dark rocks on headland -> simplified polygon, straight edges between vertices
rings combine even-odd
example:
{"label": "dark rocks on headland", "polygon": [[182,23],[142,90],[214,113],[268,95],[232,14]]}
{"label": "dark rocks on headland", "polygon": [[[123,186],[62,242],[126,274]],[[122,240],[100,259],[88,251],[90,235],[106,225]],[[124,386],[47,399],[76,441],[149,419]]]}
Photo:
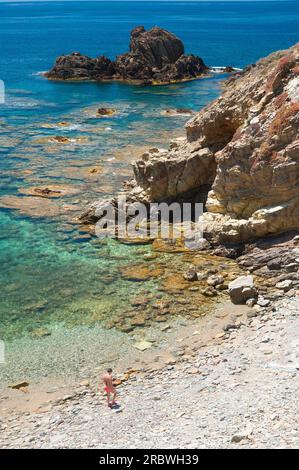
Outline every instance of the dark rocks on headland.
{"label": "dark rocks on headland", "polygon": [[184,44],[175,35],[163,29],[156,27],[146,31],[142,25],[133,29],[131,33],[130,48],[129,52],[118,56],[114,62],[104,56],[93,58],[83,55],[77,52],[59,57],[50,71],[44,74],[47,78],[55,80],[114,80],[133,81],[145,84],[165,84],[174,82],[194,79],[206,73],[209,69],[199,57],[192,55],[184,55]]}

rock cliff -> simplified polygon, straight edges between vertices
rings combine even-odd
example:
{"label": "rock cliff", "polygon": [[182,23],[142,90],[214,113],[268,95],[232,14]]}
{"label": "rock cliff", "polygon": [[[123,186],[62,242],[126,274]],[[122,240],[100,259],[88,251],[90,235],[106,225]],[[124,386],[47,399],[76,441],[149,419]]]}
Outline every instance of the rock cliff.
{"label": "rock cliff", "polygon": [[193,79],[202,75],[208,71],[208,67],[204,63],[202,59],[193,55],[184,55],[184,44],[175,35],[163,29],[156,27],[146,31],[142,25],[132,30],[130,44],[130,52],[118,56],[114,62],[103,56],[91,58],[77,52],[59,57],[50,71],[45,74],[46,78],[58,80],[126,80],[149,84],[157,83],[161,84]]}
{"label": "rock cliff", "polygon": [[[129,198],[145,202],[158,201],[195,200],[204,202],[206,211],[202,217],[205,236],[216,243],[238,243],[299,228],[299,43],[288,50],[276,52],[228,79],[221,96],[192,118],[186,125],[186,138],[180,138],[170,144],[169,150],[146,152],[134,165],[135,180],[130,184]],[[82,217],[82,221],[88,221],[94,212],[95,203]]]}

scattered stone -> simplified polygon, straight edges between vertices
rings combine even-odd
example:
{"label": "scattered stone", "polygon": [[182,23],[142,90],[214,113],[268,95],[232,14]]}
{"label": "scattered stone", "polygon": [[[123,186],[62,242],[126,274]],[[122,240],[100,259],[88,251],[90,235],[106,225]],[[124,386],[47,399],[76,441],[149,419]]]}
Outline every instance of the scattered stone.
{"label": "scattered stone", "polygon": [[215,339],[219,339],[224,337],[225,336],[225,332],[221,332],[223,333],[219,333],[214,336]]}
{"label": "scattered stone", "polygon": [[161,276],[164,272],[163,268],[156,266],[151,267],[147,265],[135,265],[122,268],[120,270],[123,278],[129,281],[137,282],[141,282],[146,281],[152,278],[156,278]]}
{"label": "scattered stone", "polygon": [[131,320],[131,325],[136,326],[144,326],[145,322],[146,324],[146,319],[145,315],[141,314],[137,315]]}
{"label": "scattered stone", "polygon": [[257,301],[257,305],[259,305],[261,307],[265,307],[269,306],[271,302],[270,301],[269,299],[265,299],[264,297],[260,296],[259,296]]}
{"label": "scattered stone", "polygon": [[245,303],[249,299],[257,297],[257,291],[254,284],[253,276],[249,275],[247,276],[241,276],[234,280],[235,281],[230,282],[228,287],[229,293],[231,299],[234,304],[241,304]]}
{"label": "scattered stone", "polygon": [[111,116],[115,114],[116,112],[116,110],[112,108],[98,108],[97,113],[100,116]]}
{"label": "scattered stone", "polygon": [[283,290],[285,292],[292,288],[293,284],[292,280],[283,280],[285,281],[281,281],[276,284],[276,288]]}
{"label": "scattered stone", "polygon": [[290,263],[286,265],[285,266],[286,271],[289,272],[296,272],[298,269],[298,263],[296,262],[292,263]]}
{"label": "scattered stone", "polygon": [[246,301],[246,305],[249,307],[253,307],[256,303],[256,299],[255,298],[251,298]]}
{"label": "scattered stone", "polygon": [[89,381],[88,380],[84,380],[80,382],[80,386],[85,387],[89,387],[90,385]]}
{"label": "scattered stone", "polygon": [[152,343],[148,341],[144,340],[134,344],[134,347],[137,349],[141,351],[145,351],[145,350],[150,348],[152,347]]}
{"label": "scattered stone", "polygon": [[113,384],[115,388],[116,387],[120,386],[123,382],[123,380],[117,378],[113,380]]}
{"label": "scattered stone", "polygon": [[25,381],[21,382],[20,382],[10,385],[7,386],[12,389],[17,389],[17,390],[25,388],[29,386],[29,383]]}
{"label": "scattered stone", "polygon": [[184,273],[183,277],[188,281],[196,281],[197,279],[197,274],[195,266],[190,266],[186,272]]}
{"label": "scattered stone", "polygon": [[144,306],[148,304],[150,299],[145,297],[139,296],[141,297],[136,297],[130,300],[131,305],[134,306]]}
{"label": "scattered stone", "polygon": [[231,439],[231,442],[234,443],[238,443],[242,441],[243,440],[248,438],[248,434],[238,434],[234,435]]}
{"label": "scattered stone", "polygon": [[267,266],[269,270],[280,270],[281,268],[282,262],[281,258],[275,258],[268,261]]}
{"label": "scattered stone", "polygon": [[233,329],[237,329],[238,327],[236,323],[228,323],[223,326],[223,330],[226,332]]}
{"label": "scattered stone", "polygon": [[217,293],[216,289],[215,289],[211,286],[208,287],[202,290],[202,294],[208,297],[213,297],[217,295]]}
{"label": "scattered stone", "polygon": [[35,338],[40,338],[51,335],[51,331],[50,331],[46,328],[37,328],[31,332],[31,336]]}
{"label": "scattered stone", "polygon": [[207,284],[214,287],[224,283],[224,279],[223,276],[219,275],[211,275],[207,280]]}
{"label": "scattered stone", "polygon": [[247,315],[246,313],[248,319],[250,319],[255,317],[259,314],[258,313],[256,310],[252,310],[248,312],[247,311]]}

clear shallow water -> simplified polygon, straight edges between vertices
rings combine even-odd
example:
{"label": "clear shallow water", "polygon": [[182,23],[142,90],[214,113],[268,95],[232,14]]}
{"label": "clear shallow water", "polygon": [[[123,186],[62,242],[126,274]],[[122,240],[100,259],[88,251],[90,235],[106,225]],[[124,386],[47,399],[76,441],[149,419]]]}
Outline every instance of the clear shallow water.
{"label": "clear shallow water", "polygon": [[[160,283],[155,280],[137,284],[124,280],[119,273],[120,266],[141,261],[150,248],[121,245],[113,241],[102,244],[90,238],[71,222],[84,205],[96,197],[114,194],[123,180],[130,175],[130,161],[143,151],[140,147],[163,145],[174,135],[181,135],[186,116],[164,117],[164,109],[184,107],[198,110],[220,94],[222,75],[193,82],[163,87],[139,87],[116,83],[96,84],[72,84],[47,82],[38,73],[51,67],[56,56],[75,50],[94,56],[104,54],[112,57],[127,50],[130,30],[140,24],[150,27],[156,24],[172,31],[184,40],[186,51],[198,54],[210,65],[229,65],[243,67],[274,50],[288,47],[299,40],[299,2],[201,2],[154,2],[85,2],[60,2],[0,4],[0,77],[6,84],[6,104],[0,106],[0,166],[1,170],[0,207],[0,260],[1,264],[0,337],[12,337],[29,331],[37,327],[62,321],[68,325],[101,321],[112,315],[120,315],[128,309],[130,297],[149,292],[156,293]],[[23,195],[33,186],[57,185],[68,190],[64,198],[42,199]],[[99,119],[95,117],[96,108],[104,106],[114,107],[117,112],[113,117]],[[57,144],[50,139],[58,135],[72,139],[70,144]],[[162,255],[163,262],[169,255]]]}

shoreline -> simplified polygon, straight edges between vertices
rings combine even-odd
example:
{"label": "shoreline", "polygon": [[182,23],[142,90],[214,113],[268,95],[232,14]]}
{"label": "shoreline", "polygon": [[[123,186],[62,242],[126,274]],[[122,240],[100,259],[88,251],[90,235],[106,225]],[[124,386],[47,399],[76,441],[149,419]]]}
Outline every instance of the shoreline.
{"label": "shoreline", "polygon": [[[91,327],[82,326],[69,329],[63,327],[52,331],[51,335],[36,339],[26,337],[7,342],[6,365],[8,373],[1,376],[0,398],[3,402],[2,412],[5,416],[13,411],[22,413],[29,412],[35,413],[49,405],[53,401],[61,399],[68,393],[72,394],[82,387],[81,383],[89,383],[88,387],[95,393],[102,374],[107,367],[112,367],[118,380],[126,383],[126,372],[133,369],[137,375],[143,375],[148,370],[162,370],[170,364],[177,345],[182,344],[191,351],[206,342],[215,342],[226,335],[222,328],[236,318],[241,322],[248,315],[254,315],[256,310],[245,305],[235,305],[228,301],[222,301],[213,308],[209,314],[197,319],[189,320],[180,316],[163,324],[156,323],[150,327],[134,330],[131,334],[121,332],[114,329],[108,330],[98,325]],[[150,346],[143,351],[138,349],[138,345],[146,340]],[[10,386],[28,382],[28,386],[13,390]],[[185,360],[191,359],[186,355]]]}
{"label": "shoreline", "polygon": [[[1,438],[1,448],[223,448],[251,448],[298,447],[299,443],[296,420],[298,378],[296,362],[287,359],[288,346],[285,342],[285,334],[293,329],[299,304],[298,297],[278,301],[275,305],[276,310],[264,309],[255,312],[247,307],[247,313],[238,316],[236,311],[228,317],[222,317],[223,326],[220,333],[215,332],[201,339],[192,324],[178,330],[177,340],[167,352],[168,356],[163,356],[164,364],[157,360],[148,361],[140,372],[136,373],[133,365],[127,374],[128,378],[117,389],[119,393],[120,413],[115,413],[107,407],[104,395],[97,391],[98,375],[71,388],[65,387],[48,395],[52,397],[34,410],[9,410],[9,425],[0,419]],[[235,325],[223,331],[224,324],[231,320],[235,315]],[[28,391],[24,399],[30,400],[30,394],[37,405],[37,396]],[[151,352],[161,358],[161,350]],[[105,431],[108,425],[111,432],[108,438]],[[221,311],[218,311],[217,324],[221,318]]]}
{"label": "shoreline", "polygon": [[118,78],[103,79],[99,80],[91,79],[76,78],[68,79],[63,79],[47,77],[46,74],[48,72],[39,72],[42,77],[46,79],[53,82],[64,83],[121,83],[130,85],[151,86],[167,86],[167,85],[184,83],[211,77],[215,75],[219,75],[221,73],[227,73],[225,72],[213,72],[212,70],[206,73],[203,73],[195,77],[177,80],[161,82],[155,82],[147,83],[141,80],[126,79]]}
{"label": "shoreline", "polygon": [[208,71],[200,74],[194,77],[185,78],[178,80],[166,81],[158,82],[154,81],[150,83],[147,83],[141,80],[125,79],[116,77],[112,78],[103,78],[99,80],[86,78],[77,78],[63,79],[57,78],[47,77],[47,71],[36,72],[37,74],[45,79],[50,81],[59,83],[63,82],[68,83],[121,83],[130,85],[151,86],[165,86],[175,84],[186,83],[194,81],[221,75],[229,75],[233,76],[235,74],[241,73],[244,69],[233,67],[233,70],[229,72],[225,71],[226,67],[224,66],[216,66],[214,67],[209,67]]}

